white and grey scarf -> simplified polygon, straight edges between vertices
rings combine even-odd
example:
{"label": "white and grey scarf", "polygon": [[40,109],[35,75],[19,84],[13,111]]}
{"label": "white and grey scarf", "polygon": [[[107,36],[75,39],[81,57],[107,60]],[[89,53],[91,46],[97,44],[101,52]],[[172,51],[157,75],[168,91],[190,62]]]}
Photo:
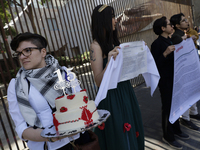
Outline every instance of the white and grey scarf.
{"label": "white and grey scarf", "polygon": [[[63,93],[62,89],[60,90],[56,90],[55,91],[54,86],[58,80],[58,78],[57,73],[53,73],[58,69],[60,69],[62,76],[63,79],[65,79],[66,72],[65,71],[59,64],[57,60],[51,55],[46,55],[45,61],[47,65],[43,68],[36,69],[30,70],[26,70],[22,67],[18,72],[16,76],[15,87],[17,98],[18,104],[23,117],[24,117],[25,121],[31,126],[36,126],[41,128],[42,127],[41,123],[36,114],[34,110],[31,106],[29,102],[28,96],[29,90],[29,82],[42,94],[47,101],[51,108],[55,108],[55,98],[62,95]],[[71,92],[70,89],[66,89],[66,93]]]}

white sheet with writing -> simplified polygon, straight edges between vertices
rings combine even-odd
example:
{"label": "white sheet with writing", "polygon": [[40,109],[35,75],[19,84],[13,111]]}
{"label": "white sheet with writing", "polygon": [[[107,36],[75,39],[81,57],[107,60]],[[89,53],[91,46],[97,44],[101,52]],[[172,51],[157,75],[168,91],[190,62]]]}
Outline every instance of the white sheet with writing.
{"label": "white sheet with writing", "polygon": [[152,96],[158,84],[160,77],[160,76],[156,67],[156,65],[149,49],[145,44],[143,41],[136,41],[134,42],[124,43],[120,45],[121,49],[119,49],[119,53],[115,61],[112,57],[111,59],[104,74],[99,90],[95,99],[95,102],[96,106],[104,99],[106,98],[107,92],[109,89],[113,89],[117,87],[117,83],[120,82],[132,79],[132,78],[136,77],[140,74],[142,74],[148,87],[151,87],[151,94]]}
{"label": "white sheet with writing", "polygon": [[173,92],[171,108],[169,120],[172,124],[173,123],[187,110],[195,103],[200,99],[200,67],[199,60],[195,46],[193,41],[190,37],[189,39],[185,40],[179,44],[175,45],[174,58],[174,77]]}
{"label": "white sheet with writing", "polygon": [[124,81],[134,78],[132,77],[137,77],[138,75],[142,73],[147,72],[147,50],[145,50],[145,46],[143,42],[141,41],[134,41],[136,42],[125,43],[120,45],[121,49],[122,47],[123,57],[122,68],[120,77],[120,81]]}

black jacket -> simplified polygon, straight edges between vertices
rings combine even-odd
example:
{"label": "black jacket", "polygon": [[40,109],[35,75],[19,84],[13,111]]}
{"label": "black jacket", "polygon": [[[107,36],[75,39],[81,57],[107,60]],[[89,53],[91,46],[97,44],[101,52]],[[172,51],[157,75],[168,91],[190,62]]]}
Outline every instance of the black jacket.
{"label": "black jacket", "polygon": [[182,30],[176,29],[171,38],[171,40],[174,45],[177,44],[181,43],[183,41],[182,36],[186,35],[185,34]]}
{"label": "black jacket", "polygon": [[162,36],[160,36],[152,43],[151,48],[151,52],[153,56],[155,61],[161,78],[160,79],[159,83],[159,87],[161,86],[165,86],[165,84],[170,83],[168,84],[173,85],[173,81],[174,63],[174,54],[173,52],[168,55],[167,55],[166,59],[163,55],[163,53],[167,48],[168,46],[172,45],[171,39],[170,38],[166,38]]}

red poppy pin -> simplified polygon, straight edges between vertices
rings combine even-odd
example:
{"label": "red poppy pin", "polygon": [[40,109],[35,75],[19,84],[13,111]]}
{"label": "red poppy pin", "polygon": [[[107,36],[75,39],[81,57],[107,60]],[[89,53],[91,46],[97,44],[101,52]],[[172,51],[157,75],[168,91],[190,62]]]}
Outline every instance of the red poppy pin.
{"label": "red poppy pin", "polygon": [[123,132],[128,131],[130,131],[131,127],[131,124],[127,123],[124,123],[124,125]]}
{"label": "red poppy pin", "polygon": [[136,134],[136,137],[139,137],[139,132],[137,130]]}
{"label": "red poppy pin", "polygon": [[102,124],[97,127],[101,130],[104,130],[105,126],[105,123],[102,123]]}

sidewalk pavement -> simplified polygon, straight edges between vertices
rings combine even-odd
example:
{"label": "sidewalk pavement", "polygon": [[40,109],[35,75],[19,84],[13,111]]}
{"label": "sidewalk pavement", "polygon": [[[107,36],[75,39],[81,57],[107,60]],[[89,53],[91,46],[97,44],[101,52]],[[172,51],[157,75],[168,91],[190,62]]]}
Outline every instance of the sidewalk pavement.
{"label": "sidewalk pavement", "polygon": [[[141,85],[134,87],[134,90],[139,103],[142,115],[144,129],[145,137],[145,150],[169,150],[173,149],[162,141],[162,135],[161,116],[161,102],[160,93],[157,87],[156,91],[155,91],[153,95],[153,97],[151,97],[150,92],[150,88],[146,87],[145,83],[141,84]],[[183,145],[183,150],[200,150],[200,131],[195,131],[187,128],[181,125],[181,129],[182,131],[190,136],[190,139],[186,140],[182,140],[177,138],[176,139],[179,143]],[[191,119],[191,121],[200,127],[200,121],[195,120]],[[199,112],[200,112],[200,100],[197,104]]]}

